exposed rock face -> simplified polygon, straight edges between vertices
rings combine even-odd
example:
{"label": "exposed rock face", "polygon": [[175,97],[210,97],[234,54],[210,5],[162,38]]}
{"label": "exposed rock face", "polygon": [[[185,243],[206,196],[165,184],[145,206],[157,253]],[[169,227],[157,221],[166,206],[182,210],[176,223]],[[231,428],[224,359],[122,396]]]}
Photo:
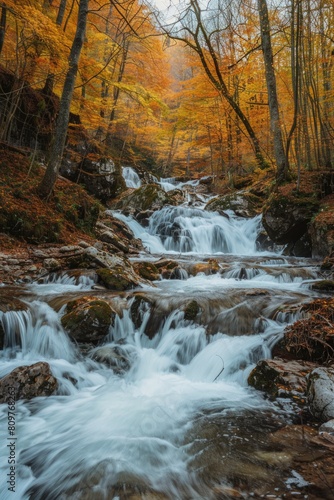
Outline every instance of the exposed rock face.
{"label": "exposed rock face", "polygon": [[101,157],[101,155],[95,154],[85,158],[80,165],[76,164],[73,160],[69,161],[64,160],[61,169],[61,174],[73,181],[80,181],[80,183],[84,185],[88,192],[93,195],[104,203],[120,194],[126,188],[124,179],[122,175],[120,166],[115,164],[111,159]]}
{"label": "exposed rock face", "polygon": [[307,393],[310,410],[314,416],[324,422],[325,422],[334,418],[334,368],[318,367],[311,372],[308,378]]}
{"label": "exposed rock face", "polygon": [[113,205],[113,208],[121,210],[126,214],[135,214],[149,210],[158,210],[167,204],[172,205],[176,205],[177,201],[173,195],[164,191],[161,187],[156,184],[148,184],[128,193],[127,193]]}
{"label": "exposed rock face", "polygon": [[233,210],[238,216],[245,217],[251,217],[255,216],[258,212],[259,203],[259,199],[254,195],[248,192],[244,191],[239,191],[232,194],[225,195],[217,197],[209,201],[206,206],[205,209],[209,211],[215,211],[222,215],[227,217],[225,210]]}
{"label": "exposed rock face", "polygon": [[108,334],[110,325],[112,325],[115,319],[116,313],[106,301],[92,297],[85,297],[72,301],[67,304],[67,313],[62,317],[61,322],[66,331],[77,341],[83,343],[91,343],[96,344]]}
{"label": "exposed rock face", "polygon": [[[316,199],[309,197],[306,198],[288,197],[283,196],[281,192],[271,196],[267,206],[264,210],[262,219],[263,225],[269,236],[275,243],[282,244],[289,244],[291,248],[289,253],[293,255],[311,256],[310,243],[309,239],[306,235],[309,222],[318,209],[320,203]],[[305,241],[300,241],[303,236]],[[298,249],[297,241],[301,248]],[[309,245],[309,251],[306,250]]]}
{"label": "exposed rock face", "polygon": [[300,395],[304,393],[307,385],[306,375],[312,371],[317,366],[313,363],[300,361],[285,361],[281,359],[273,359],[271,360],[262,360],[258,362],[256,366],[249,375],[248,382],[249,384],[259,390],[264,391],[273,397],[282,396],[287,397],[298,394]]}
{"label": "exposed rock face", "polygon": [[22,366],[15,369],[6,376],[0,380],[0,403],[7,402],[14,400],[25,399],[29,400],[35,397],[44,396],[48,396],[54,393],[58,387],[57,379],[53,375],[47,362],[39,362],[29,366]]}
{"label": "exposed rock face", "polygon": [[312,220],[309,227],[309,232],[312,242],[312,257],[324,257],[333,253],[334,249],[334,195],[331,195],[324,198],[321,203],[319,212]]}

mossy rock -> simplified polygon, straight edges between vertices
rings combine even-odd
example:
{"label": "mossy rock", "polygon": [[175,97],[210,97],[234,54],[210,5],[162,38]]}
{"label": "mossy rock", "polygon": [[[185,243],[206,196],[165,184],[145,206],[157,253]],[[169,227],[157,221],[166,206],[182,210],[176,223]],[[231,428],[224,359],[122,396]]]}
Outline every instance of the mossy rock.
{"label": "mossy rock", "polygon": [[65,330],[77,341],[81,343],[87,342],[95,344],[102,340],[108,333],[110,327],[114,322],[116,313],[106,301],[98,299],[86,298],[80,298],[82,299],[72,301],[67,304],[67,313],[62,317],[61,322]]}
{"label": "mossy rock", "polygon": [[130,310],[131,318],[136,329],[139,329],[141,326],[145,312],[152,307],[152,302],[146,295],[137,294],[134,299],[131,305]]}
{"label": "mossy rock", "polygon": [[277,244],[294,244],[306,234],[310,221],[319,208],[319,201],[315,198],[311,196],[298,197],[291,194],[288,196],[280,192],[272,194],[263,212],[263,225],[270,238]]}
{"label": "mossy rock", "polygon": [[156,184],[147,184],[124,196],[114,204],[114,208],[124,211],[124,213],[133,214],[149,210],[156,210],[161,208],[165,205],[175,205],[176,201],[174,197],[165,192],[161,187]]}
{"label": "mossy rock", "polygon": [[159,270],[158,269],[153,263],[149,262],[138,262],[133,265],[133,266],[137,274],[144,279],[151,281],[154,281],[159,280],[160,276]]}
{"label": "mossy rock", "polygon": [[320,292],[334,292],[334,280],[321,280],[312,284],[312,289],[317,291]]}
{"label": "mossy rock", "polygon": [[218,212],[220,215],[227,216],[225,212],[227,210],[233,210],[236,214],[240,216],[251,217],[255,216],[259,211],[262,205],[262,200],[255,195],[249,192],[245,191],[237,191],[237,192],[230,194],[217,197],[209,201],[206,206],[205,209],[209,211]]}
{"label": "mossy rock", "polygon": [[116,265],[114,268],[110,269],[103,268],[95,270],[98,276],[99,282],[103,284],[108,290],[123,291],[128,290],[138,285],[138,281],[129,273],[121,266]]}
{"label": "mossy rock", "polygon": [[194,321],[197,316],[201,310],[199,305],[197,301],[195,300],[193,300],[187,304],[184,310],[184,318],[185,320]]}

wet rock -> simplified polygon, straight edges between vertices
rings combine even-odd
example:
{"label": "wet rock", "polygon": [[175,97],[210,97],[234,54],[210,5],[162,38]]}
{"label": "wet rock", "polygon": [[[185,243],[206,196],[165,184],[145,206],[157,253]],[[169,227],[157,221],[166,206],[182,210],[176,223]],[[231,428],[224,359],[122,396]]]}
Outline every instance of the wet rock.
{"label": "wet rock", "polygon": [[98,277],[98,282],[103,284],[107,289],[112,290],[119,291],[123,291],[131,289],[138,285],[138,279],[136,279],[135,275],[120,265],[116,265],[111,269],[106,269],[104,268],[95,270]]}
{"label": "wet rock", "polygon": [[61,319],[62,325],[69,335],[78,342],[82,343],[89,342],[95,344],[104,338],[109,332],[109,328],[114,322],[116,313],[106,301],[91,297],[84,297],[67,303],[66,313]]}
{"label": "wet rock", "polygon": [[113,370],[117,374],[121,375],[130,369],[133,358],[135,354],[135,350],[133,347],[133,352],[129,352],[129,350],[124,347],[120,346],[103,346],[95,349],[91,354],[92,359],[104,364]]}
{"label": "wet rock", "polygon": [[311,372],[308,377],[307,394],[310,410],[315,417],[324,422],[334,419],[334,368],[318,367]]}
{"label": "wet rock", "polygon": [[228,217],[228,215],[224,212],[227,210],[233,210],[238,216],[245,217],[251,217],[255,216],[258,212],[259,204],[259,199],[254,195],[246,191],[238,191],[231,194],[220,196],[209,201],[205,207],[205,210],[217,212],[221,215]]}
{"label": "wet rock", "polygon": [[311,239],[308,233],[306,233],[302,236],[297,241],[288,243],[286,247],[284,249],[284,255],[303,257],[311,257],[312,255],[312,244]]}
{"label": "wet rock", "polygon": [[151,281],[155,281],[160,279],[160,273],[158,269],[153,263],[149,262],[140,261],[133,264],[134,269],[138,275],[142,277],[143,279]]}
{"label": "wet rock", "polygon": [[160,259],[159,261],[155,262],[155,265],[160,272],[163,279],[172,279],[176,274],[176,269],[181,269],[181,268],[180,264],[176,261],[168,259]]}
{"label": "wet rock", "polygon": [[204,273],[206,275],[210,275],[219,273],[221,271],[221,267],[216,259],[210,259],[206,262],[197,262],[187,267],[188,273],[194,276],[195,276],[200,273]]}
{"label": "wet rock", "polygon": [[257,389],[265,392],[272,397],[291,397],[304,394],[307,384],[306,375],[312,371],[316,365],[310,362],[296,361],[285,361],[281,359],[271,359],[259,361],[248,377],[248,384]]}
{"label": "wet rock", "polygon": [[142,211],[136,214],[136,220],[144,227],[148,227],[149,223],[149,219],[153,213],[153,211],[151,210],[145,210],[147,211]]}
{"label": "wet rock", "polygon": [[322,281],[318,281],[312,284],[312,289],[317,291],[320,292],[326,292],[324,293],[330,292],[334,292],[334,280],[320,280]]}
{"label": "wet rock", "polygon": [[60,269],[61,269],[62,265],[61,265],[60,261],[54,258],[48,258],[43,261],[43,267],[49,271],[56,271]]}
{"label": "wet rock", "polygon": [[312,255],[314,258],[321,257],[325,257],[328,255],[332,255],[334,250],[334,195],[324,197],[321,201],[318,213],[312,219],[309,226],[309,232],[312,243]]}
{"label": "wet rock", "polygon": [[196,317],[199,313],[201,309],[197,301],[195,300],[190,301],[185,307],[184,312],[184,319],[192,321],[194,321]]}
{"label": "wet rock", "polygon": [[301,239],[307,232],[309,222],[317,211],[319,206],[318,200],[310,196],[308,197],[285,196],[279,192],[272,195],[267,204],[263,212],[262,222],[265,229],[269,236],[275,243],[295,245],[297,241]]}
{"label": "wet rock", "polygon": [[136,329],[138,329],[141,327],[146,311],[152,308],[153,302],[150,298],[145,295],[136,294],[131,304],[130,311],[131,318],[133,322]]}
{"label": "wet rock", "polygon": [[127,194],[113,204],[113,208],[120,210],[127,214],[137,214],[137,213],[149,210],[157,210],[168,204],[173,205],[177,204],[173,196],[165,192],[161,187],[156,184],[147,184]]}
{"label": "wet rock", "polygon": [[58,387],[57,379],[53,376],[49,365],[45,362],[39,362],[29,366],[21,366],[15,369],[0,380],[0,403],[15,401],[21,399],[29,400],[35,397],[48,396],[54,393]]}

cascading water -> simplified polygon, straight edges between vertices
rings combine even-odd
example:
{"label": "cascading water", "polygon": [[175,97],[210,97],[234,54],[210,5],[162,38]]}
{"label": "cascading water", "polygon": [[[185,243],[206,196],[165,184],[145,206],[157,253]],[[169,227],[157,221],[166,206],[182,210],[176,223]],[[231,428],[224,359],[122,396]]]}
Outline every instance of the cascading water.
{"label": "cascading water", "polygon": [[126,186],[130,188],[138,188],[142,185],[141,180],[139,176],[135,170],[131,167],[122,167],[122,174],[125,181]]}
{"label": "cascading water", "polygon": [[[269,418],[268,431],[275,429],[285,417],[281,410],[247,385],[247,377],[257,361],[270,356],[272,346],[282,334],[285,326],[299,317],[296,307],[313,296],[308,283],[316,277],[315,269],[299,267],[278,255],[257,252],[256,239],[261,224],[260,218],[240,219],[229,213],[229,218],[189,207],[166,207],[152,215],[146,230],[134,220],[119,214],[152,253],[178,253],[215,256],[221,266],[220,272],[210,275],[198,274],[183,280],[163,280],[155,282],[155,288],[142,289],[138,297],[146,297],[139,309],[135,307],[136,291],[121,298],[125,303],[124,310],[116,318],[101,346],[81,349],[71,341],[61,324],[64,307],[57,312],[43,300],[50,296],[50,305],[55,294],[66,295],[68,302],[80,292],[94,296],[93,279],[51,278],[48,283],[27,285],[28,292],[34,295],[30,302],[24,295],[27,310],[1,313],[0,321],[5,338],[0,356],[2,377],[19,366],[46,360],[59,383],[58,394],[16,403],[17,440],[16,485],[15,498],[7,486],[8,462],[1,460],[1,499],[37,500],[114,498],[122,500],[136,493],[138,498],[146,498],[139,492],[148,492],[152,499],[194,500],[218,498],[214,488],[239,484],[248,489],[243,498],[253,497],[253,486],[265,480],[269,473],[281,489],[285,486],[279,473],[257,458],[254,480],[224,475],[225,464],[219,475],[210,469],[214,456],[201,463],[209,447],[206,433],[214,425],[214,438],[228,446],[228,454],[219,449],[216,460],[222,461],[226,455],[239,470],[250,465],[254,448],[267,452],[262,421]],[[246,422],[233,431],[233,445],[229,442],[231,422],[239,422],[244,417]],[[196,301],[198,308],[190,320],[186,313],[187,307]],[[0,412],[1,423],[7,422],[7,405],[1,404]],[[257,433],[249,430],[256,426],[261,429],[261,442],[253,442]],[[0,432],[4,443],[8,437],[6,425],[1,425]],[[117,300],[114,292],[103,291],[110,301]],[[227,493],[219,498],[230,498]]]}
{"label": "cascading water", "polygon": [[261,225],[261,220],[260,216],[250,219],[237,217],[230,211],[227,218],[214,212],[207,212],[201,208],[177,207],[167,206],[156,212],[150,217],[148,228],[144,228],[132,218],[113,211],[114,216],[127,223],[136,237],[142,239],[144,246],[152,253],[190,253],[203,255],[208,254],[220,254],[253,255],[258,253],[256,241]]}

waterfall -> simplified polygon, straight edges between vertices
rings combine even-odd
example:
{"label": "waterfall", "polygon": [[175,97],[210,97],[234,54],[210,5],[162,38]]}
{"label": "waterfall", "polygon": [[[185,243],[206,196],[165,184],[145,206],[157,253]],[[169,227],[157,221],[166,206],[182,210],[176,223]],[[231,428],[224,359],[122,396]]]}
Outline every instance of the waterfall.
{"label": "waterfall", "polygon": [[175,253],[220,254],[252,255],[257,254],[256,239],[261,227],[261,217],[257,216],[251,219],[239,218],[230,211],[228,219],[214,212],[208,212],[198,208],[192,208],[180,206],[176,207],[168,206],[157,211],[150,217],[148,228],[144,228],[132,218],[113,211],[113,215],[126,223],[134,233],[136,238],[140,238],[147,249],[152,253],[160,253],[164,252]]}
{"label": "waterfall", "polygon": [[182,189],[186,186],[190,186],[194,187],[198,185],[199,184],[199,180],[192,180],[183,182],[179,181],[174,177],[169,177],[171,178],[160,178],[160,179],[159,183],[163,189],[167,192],[176,189]]}
{"label": "waterfall", "polygon": [[[18,437],[15,498],[22,500],[52,500],[58,498],[125,498],[133,493],[172,500],[217,498],[215,488],[226,484],[241,490],[240,497],[248,498],[270,476],[269,484],[281,484],[282,469],[274,467],[265,460],[271,453],[269,434],[292,417],[246,384],[248,375],[258,361],[271,356],[271,350],[288,324],[302,317],[301,305],[315,296],[310,285],[317,276],[315,268],[279,254],[259,252],[255,243],[262,226],[260,216],[247,220],[229,212],[227,217],[188,206],[165,206],[150,217],[148,227],[144,228],[135,219],[113,212],[114,216],[127,223],[135,235],[152,254],[167,254],[180,261],[179,279],[155,281],[154,285],[124,292],[93,290],[94,275],[77,277],[64,273],[51,275],[43,281],[15,288],[15,292],[26,305],[26,310],[0,312],[0,332],[4,337],[4,345],[0,353],[0,377],[20,366],[46,360],[59,384],[56,395],[18,402],[15,406]],[[119,312],[104,339],[98,345],[74,344],[60,323],[65,304],[78,296],[104,299]],[[14,498],[7,488],[8,462],[0,459],[0,485],[4,500]],[[138,187],[134,169],[123,167],[123,174],[128,186]],[[1,425],[0,431],[2,443],[8,438],[6,425]],[[159,257],[142,253],[138,258],[154,262]],[[203,272],[211,260],[216,264],[213,274]],[[0,419],[7,420],[7,405],[0,406]],[[160,181],[165,185],[180,186],[175,179]],[[258,453],[255,467],[251,461],[255,449]],[[251,472],[245,481],[242,472],[245,468]],[[230,463],[234,473],[228,477],[226,471]]]}
{"label": "waterfall", "polygon": [[122,174],[125,181],[126,186],[130,188],[138,188],[142,185],[141,180],[139,176],[135,170],[131,167],[122,167]]}

